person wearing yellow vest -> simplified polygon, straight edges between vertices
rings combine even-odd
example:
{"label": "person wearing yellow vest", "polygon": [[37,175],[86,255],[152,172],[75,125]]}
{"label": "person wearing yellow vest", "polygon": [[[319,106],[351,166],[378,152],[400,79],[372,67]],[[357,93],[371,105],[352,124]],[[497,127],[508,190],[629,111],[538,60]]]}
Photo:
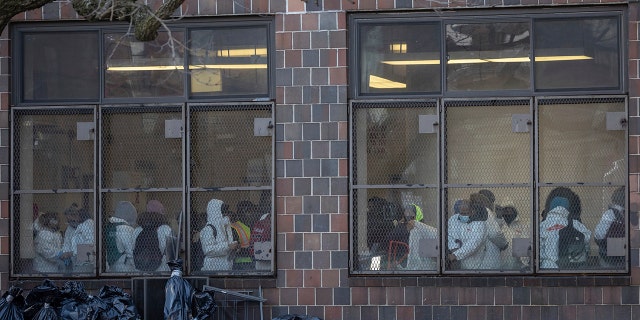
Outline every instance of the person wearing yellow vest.
{"label": "person wearing yellow vest", "polygon": [[233,270],[251,270],[256,268],[250,251],[251,239],[251,230],[248,224],[254,210],[254,204],[250,201],[246,200],[238,202],[237,207],[236,214],[232,215],[234,221],[230,225],[233,230],[234,238],[239,244],[234,255],[233,264]]}

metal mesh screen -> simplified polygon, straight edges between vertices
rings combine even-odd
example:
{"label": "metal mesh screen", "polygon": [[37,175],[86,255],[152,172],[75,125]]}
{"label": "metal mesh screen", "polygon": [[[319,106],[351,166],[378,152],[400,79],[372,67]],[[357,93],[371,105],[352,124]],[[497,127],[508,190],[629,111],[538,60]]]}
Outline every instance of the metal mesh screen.
{"label": "metal mesh screen", "polygon": [[44,275],[49,276],[90,275],[95,274],[94,184],[94,167],[95,145],[89,129],[93,123],[93,108],[35,110],[13,109],[13,188],[12,203],[13,209],[12,266],[12,275]]}
{"label": "metal mesh screen", "polygon": [[616,98],[609,99],[567,99],[545,100],[539,101],[538,112],[538,136],[539,182],[574,183],[610,183],[624,185],[627,178],[626,147],[626,126],[615,120],[615,116],[621,114],[625,120],[625,100]]}
{"label": "metal mesh screen", "polygon": [[182,160],[183,155],[181,136],[170,136],[172,121],[181,122],[182,116],[180,107],[154,108],[150,107],[140,108],[124,108],[117,107],[103,109],[102,122],[102,169],[103,175],[102,188],[159,188],[180,187],[183,181]]}
{"label": "metal mesh screen", "polygon": [[[453,272],[496,272],[531,273],[533,269],[532,264],[532,251],[533,245],[531,211],[531,187],[493,187],[491,188],[446,188],[447,199],[446,203],[447,235],[446,251],[447,257],[446,270]],[[462,215],[469,215],[469,222],[465,219]]]}
{"label": "metal mesh screen", "polygon": [[[560,272],[564,270],[590,270],[625,271],[628,265],[627,256],[628,216],[625,209],[626,197],[626,189],[622,186],[573,186],[571,187],[548,187],[540,188],[539,201],[540,214],[539,247],[540,269],[544,272]],[[608,233],[610,228],[615,228],[616,210],[623,225],[617,234]],[[569,234],[569,223],[572,219],[575,231]],[[603,251],[603,241],[608,244]]]}
{"label": "metal mesh screen", "polygon": [[178,192],[122,192],[118,193],[102,193],[102,210],[103,214],[101,224],[102,271],[108,273],[124,273],[143,274],[166,273],[170,271],[167,262],[179,255],[184,255],[184,235],[185,217],[182,211],[183,206],[182,193]]}
{"label": "metal mesh screen", "polygon": [[470,184],[527,183],[531,181],[531,131],[525,122],[522,129],[516,127],[514,115],[530,115],[530,109],[529,100],[499,100],[497,101],[445,101],[445,110],[446,132],[444,138],[446,142],[446,181],[450,184]]}
{"label": "metal mesh screen", "polygon": [[272,139],[270,134],[263,134],[264,129],[271,130],[259,126],[261,120],[266,119],[267,127],[272,118],[271,105],[194,106],[189,109],[190,137],[190,186],[208,189],[224,187],[257,186],[270,186],[272,175]]}
{"label": "metal mesh screen", "polygon": [[358,189],[353,191],[353,217],[352,224],[354,249],[357,253],[354,257],[354,271],[390,272],[417,271],[438,272],[439,240],[438,192],[434,187],[425,189]]}
{"label": "metal mesh screen", "polygon": [[[189,222],[190,232],[190,258],[189,269],[193,274],[230,273],[257,273],[272,272],[272,258],[265,254],[261,256],[256,254],[255,242],[264,242],[265,246],[262,250],[274,250],[267,247],[271,241],[272,218],[270,220],[272,190],[243,190],[241,191],[204,192],[192,192],[190,197],[191,209]],[[249,240],[248,246],[242,234],[242,224],[250,228],[250,237],[254,237],[253,241]],[[257,229],[269,227],[269,232],[263,232]],[[238,243],[235,247],[230,244],[234,241]]]}
{"label": "metal mesh screen", "polygon": [[354,163],[353,170],[354,184],[363,185],[414,184],[436,184],[438,180],[438,142],[437,111],[435,103],[427,101],[410,103],[405,102],[377,103],[362,103],[354,104],[352,108],[352,155]]}

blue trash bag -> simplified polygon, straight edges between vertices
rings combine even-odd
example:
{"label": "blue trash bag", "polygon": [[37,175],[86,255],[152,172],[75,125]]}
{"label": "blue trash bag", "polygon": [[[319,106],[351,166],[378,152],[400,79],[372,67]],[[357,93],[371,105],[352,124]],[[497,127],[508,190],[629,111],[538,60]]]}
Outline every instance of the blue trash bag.
{"label": "blue trash bag", "polygon": [[101,311],[99,319],[102,320],[136,320],[141,319],[132,299],[128,293],[124,292],[121,288],[114,286],[104,286],[100,291],[98,298],[105,303],[106,310]]}
{"label": "blue trash bag", "polygon": [[215,319],[215,313],[217,309],[217,305],[214,298],[214,293],[207,291],[202,291],[195,289],[192,299],[192,310],[193,320],[211,320]]}
{"label": "blue trash bag", "polygon": [[47,303],[44,303],[43,307],[36,313],[32,319],[33,320],[56,320],[60,319],[56,310],[56,309]]}
{"label": "blue trash bag", "polygon": [[82,283],[75,281],[67,281],[61,290],[61,296],[65,299],[61,302],[60,313],[60,318],[64,320],[97,320],[101,319],[102,313],[110,308],[106,303],[99,298],[87,294]]}
{"label": "blue trash bag", "polygon": [[57,313],[57,311],[63,298],[59,289],[50,279],[45,279],[42,284],[30,290],[30,292],[26,295],[25,300],[26,306],[24,312],[24,319],[37,319],[36,316],[44,316],[45,314],[52,315],[51,310],[42,311],[45,306]]}
{"label": "blue trash bag", "polygon": [[25,305],[24,297],[22,295],[22,289],[15,286],[11,286],[8,291],[4,293],[0,299],[0,320],[20,320],[24,319],[23,309]]}
{"label": "blue trash bag", "polygon": [[182,259],[179,259],[168,262],[172,274],[165,285],[165,295],[164,314],[165,320],[189,320],[191,315],[192,297],[194,293],[194,289],[189,282],[182,278]]}

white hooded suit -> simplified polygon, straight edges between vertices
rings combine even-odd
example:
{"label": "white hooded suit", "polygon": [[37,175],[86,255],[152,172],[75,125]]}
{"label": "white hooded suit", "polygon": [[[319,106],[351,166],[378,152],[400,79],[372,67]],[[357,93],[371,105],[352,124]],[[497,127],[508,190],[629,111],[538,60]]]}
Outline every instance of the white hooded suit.
{"label": "white hooded suit", "polygon": [[[211,199],[207,206],[207,224],[200,232],[200,239],[205,257],[203,263],[202,271],[231,270],[233,263],[229,257],[230,250],[229,246],[233,240],[233,235],[230,223],[229,218],[222,215],[222,207],[223,201],[216,199]],[[215,237],[213,229],[215,227]]]}

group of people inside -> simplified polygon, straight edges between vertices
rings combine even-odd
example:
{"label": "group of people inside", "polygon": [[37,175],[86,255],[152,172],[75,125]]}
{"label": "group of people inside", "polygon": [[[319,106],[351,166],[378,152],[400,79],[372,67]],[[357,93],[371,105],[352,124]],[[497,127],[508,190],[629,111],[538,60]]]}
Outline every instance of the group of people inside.
{"label": "group of people inside", "polygon": [[192,237],[192,255],[194,270],[209,271],[254,270],[270,270],[272,257],[271,228],[271,215],[269,210],[248,200],[237,202],[236,211],[232,211],[228,205],[219,199],[212,199],[207,203],[206,214],[206,220],[196,225],[196,231]]}
{"label": "group of people inside", "polygon": [[[457,199],[453,206],[453,214],[447,219],[447,234],[445,263],[447,270],[498,270],[527,272],[531,270],[532,241],[530,225],[520,220],[515,205],[509,202],[496,205],[494,193],[484,188],[465,199]],[[539,226],[539,253],[540,269],[586,268],[592,236],[599,249],[598,259],[600,266],[621,267],[625,260],[625,256],[615,256],[607,252],[607,240],[611,238],[623,238],[625,234],[625,187],[620,187],[613,192],[609,206],[602,214],[593,233],[581,222],[581,198],[568,187],[557,187],[550,192],[542,209]],[[403,215],[399,215],[398,207],[379,197],[369,198],[367,240],[370,249],[379,252],[388,252],[389,268],[397,270],[438,270],[437,254],[429,255],[423,246],[439,242],[438,229],[424,223],[424,213],[418,205],[411,204],[402,209]],[[405,243],[404,249],[395,247],[396,243]],[[577,245],[571,243],[575,237],[579,239]],[[575,233],[571,236],[564,235],[570,231]],[[406,259],[397,259],[398,255]]]}
{"label": "group of people inside", "polygon": [[[66,228],[62,229],[59,213],[52,211],[40,212],[33,223],[34,237],[34,250],[33,267],[34,271],[42,273],[84,273],[93,271],[92,261],[96,260],[90,254],[95,242],[95,223],[87,209],[78,207],[75,203],[63,212],[67,223]],[[90,256],[82,256],[88,253]]]}
{"label": "group of people inside", "polygon": [[[197,214],[193,214],[191,245],[192,270],[199,271],[234,270],[271,270],[272,250],[270,209],[261,213],[260,207],[247,200],[238,202],[234,213],[222,200],[210,199],[206,209],[206,216],[200,219]],[[113,214],[106,220],[103,229],[103,238],[106,268],[106,272],[120,273],[159,272],[170,271],[167,262],[175,258],[179,253],[179,241],[175,230],[179,229],[167,216],[163,204],[157,200],[151,200],[146,203],[145,211],[139,213],[134,204],[128,201],[117,201]],[[34,232],[34,248],[33,271],[40,273],[95,273],[95,221],[87,209],[78,207],[75,203],[63,212],[67,226],[62,228],[60,215],[55,210],[39,213],[33,224]]]}
{"label": "group of people inside", "polygon": [[[106,272],[170,271],[166,263],[171,257],[169,248],[175,248],[175,235],[166,216],[164,207],[159,200],[150,200],[146,206],[146,211],[138,214],[134,205],[128,201],[118,201],[113,214],[105,224],[104,238],[106,255]],[[67,224],[63,234],[61,230],[59,213],[52,211],[40,213],[34,223],[34,246],[35,256],[33,260],[33,270],[40,273],[95,273],[95,222],[87,209],[78,207],[75,203],[63,212]],[[153,261],[144,260],[155,250],[161,253]],[[138,241],[146,232],[153,235],[150,241]]]}

